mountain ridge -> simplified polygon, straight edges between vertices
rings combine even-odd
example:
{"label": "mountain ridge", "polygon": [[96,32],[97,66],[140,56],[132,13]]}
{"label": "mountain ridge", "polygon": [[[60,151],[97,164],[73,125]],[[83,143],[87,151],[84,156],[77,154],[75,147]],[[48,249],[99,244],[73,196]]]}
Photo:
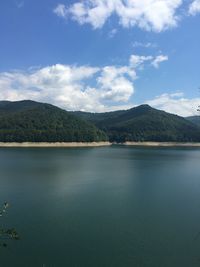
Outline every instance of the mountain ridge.
{"label": "mountain ridge", "polygon": [[107,141],[107,135],[98,129],[92,124],[82,119],[75,116],[64,110],[50,104],[43,103],[27,100],[11,102],[0,102],[0,141],[3,142],[86,142]]}
{"label": "mountain ridge", "polygon": [[122,143],[127,141],[142,142],[148,141],[163,142],[200,142],[200,126],[199,126],[185,118],[153,108],[149,105],[145,104],[126,110],[122,110],[103,113],[93,113],[77,111],[73,112],[64,110],[50,104],[27,100],[13,102],[9,101],[0,101],[0,142],[21,142],[25,141],[40,142],[81,142],[106,141]]}
{"label": "mountain ridge", "polygon": [[193,123],[200,127],[200,116],[196,116],[198,115],[194,116],[190,116],[185,118],[187,120],[188,120]]}
{"label": "mountain ridge", "polygon": [[196,142],[200,141],[200,129],[195,123],[191,122],[180,116],[174,114],[168,113],[164,111],[155,109],[148,105],[144,104],[127,110],[121,111],[101,113],[95,114],[76,112],[74,114],[87,120],[95,124],[99,128],[106,132],[109,137],[110,141],[124,142],[129,141],[137,141],[178,142],[190,142],[194,141]]}

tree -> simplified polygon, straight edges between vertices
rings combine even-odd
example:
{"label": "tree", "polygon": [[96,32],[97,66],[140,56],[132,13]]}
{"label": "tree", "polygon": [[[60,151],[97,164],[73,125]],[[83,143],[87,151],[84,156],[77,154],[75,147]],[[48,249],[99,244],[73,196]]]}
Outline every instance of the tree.
{"label": "tree", "polygon": [[[11,240],[19,240],[19,236],[17,232],[14,228],[8,229],[4,229],[3,227],[1,228],[0,229],[0,247],[7,247],[7,242],[6,244],[5,240],[13,239]],[[3,217],[5,213],[6,213],[9,206],[9,204],[10,203],[6,202],[2,205],[4,206],[0,209],[0,217]]]}

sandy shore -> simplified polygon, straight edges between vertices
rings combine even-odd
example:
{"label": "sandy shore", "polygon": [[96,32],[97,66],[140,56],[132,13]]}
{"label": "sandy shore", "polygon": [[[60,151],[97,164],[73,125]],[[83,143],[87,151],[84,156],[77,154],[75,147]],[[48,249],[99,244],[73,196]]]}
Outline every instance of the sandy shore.
{"label": "sandy shore", "polygon": [[[68,148],[73,147],[94,147],[111,146],[112,144],[112,143],[108,142],[57,142],[53,143],[43,142],[25,142],[21,143],[13,142],[0,142],[0,148],[3,147],[64,147]],[[200,143],[188,143],[166,142],[124,142],[126,143],[122,143],[116,144],[118,143],[113,143],[113,144],[118,145],[133,146],[162,147],[200,147]]]}
{"label": "sandy shore", "polygon": [[87,142],[89,143],[83,142],[57,142],[53,143],[41,142],[26,142],[20,143],[14,142],[6,143],[0,142],[0,147],[95,147],[108,146],[112,144],[109,142]]}
{"label": "sandy shore", "polygon": [[200,147],[200,143],[188,143],[190,142],[185,143],[169,142],[126,142],[121,145],[134,146],[145,146],[162,147]]}

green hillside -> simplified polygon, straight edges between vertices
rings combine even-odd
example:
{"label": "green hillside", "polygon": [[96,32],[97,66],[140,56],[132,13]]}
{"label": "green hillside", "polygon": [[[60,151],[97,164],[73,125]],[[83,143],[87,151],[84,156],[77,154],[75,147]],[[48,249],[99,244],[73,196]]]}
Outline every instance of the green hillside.
{"label": "green hillside", "polygon": [[108,139],[112,142],[139,141],[154,141],[165,142],[169,141],[180,142],[200,142],[200,128],[197,124],[199,117],[192,117],[186,119],[179,116],[155,109],[147,105],[143,105],[127,110],[103,113],[68,112],[52,105],[27,100],[25,101],[12,102],[6,101],[0,101],[0,142],[23,142],[27,141],[32,142],[81,142],[104,141]]}
{"label": "green hillside", "polygon": [[2,101],[0,103],[0,142],[48,142],[83,142],[102,141],[107,140],[106,134],[96,128],[93,124],[75,116],[66,111],[49,104],[45,104],[27,100],[28,101],[20,101],[16,102]]}
{"label": "green hillside", "polygon": [[186,119],[200,127],[200,116],[191,116],[189,117],[184,118]]}
{"label": "green hillside", "polygon": [[153,141],[166,142],[170,141],[175,142],[195,142],[200,141],[200,128],[193,123],[179,116],[155,109],[147,105],[142,105],[128,110],[96,114],[92,113],[87,113],[75,112],[74,114],[91,122],[101,129],[106,132],[109,137],[110,141],[114,142],[135,141]]}

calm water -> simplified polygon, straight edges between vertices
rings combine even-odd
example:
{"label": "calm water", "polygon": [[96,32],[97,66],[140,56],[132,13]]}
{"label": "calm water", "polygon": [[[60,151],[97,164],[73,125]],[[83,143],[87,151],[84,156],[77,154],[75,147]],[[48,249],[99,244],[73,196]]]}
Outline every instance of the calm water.
{"label": "calm water", "polygon": [[148,148],[112,147],[110,148],[80,148],[75,149],[57,148],[25,148],[18,149],[14,148],[0,149],[0,202],[9,201],[11,205],[5,218],[0,218],[0,223],[17,229],[21,237],[21,241],[8,241],[8,248],[0,248],[0,267],[65,267],[132,266],[141,267],[145,266],[152,267],[186,267],[200,266],[200,149]]}

